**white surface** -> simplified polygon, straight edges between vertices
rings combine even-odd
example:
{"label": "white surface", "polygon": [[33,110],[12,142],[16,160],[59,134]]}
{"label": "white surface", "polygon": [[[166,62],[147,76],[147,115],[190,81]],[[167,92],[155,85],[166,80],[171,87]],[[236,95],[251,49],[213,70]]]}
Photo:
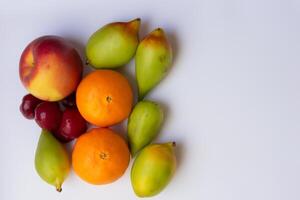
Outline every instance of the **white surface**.
{"label": "white surface", "polygon": [[[63,186],[63,192],[59,194],[37,176],[33,166],[34,154],[40,131],[33,121],[27,121],[20,114],[18,108],[22,97],[26,92],[18,78],[18,65],[19,57],[23,49],[32,39],[45,34],[54,34],[66,37],[75,42],[81,51],[90,34],[107,22],[128,20],[138,17],[142,18],[142,26],[141,37],[158,26],[163,27],[169,35],[175,49],[175,59],[173,67],[168,76],[151,94],[149,98],[163,103],[168,109],[166,122],[157,142],[175,140],[178,144],[177,154],[179,161],[177,173],[167,188],[154,199],[248,200],[300,200],[300,168],[300,78],[300,37],[300,3],[296,0],[246,0],[242,1],[230,0],[169,1],[155,0],[141,2],[137,0],[81,1],[19,1],[12,0],[0,2],[0,61],[1,71],[0,86],[1,92],[0,115],[0,134],[1,138],[0,153],[1,158],[0,171],[0,200],[40,199],[86,200],[111,199],[135,199],[130,183],[129,175],[130,167],[122,178],[113,184],[104,186],[94,186],[84,183],[72,173]],[[133,62],[124,69],[133,72]]]}

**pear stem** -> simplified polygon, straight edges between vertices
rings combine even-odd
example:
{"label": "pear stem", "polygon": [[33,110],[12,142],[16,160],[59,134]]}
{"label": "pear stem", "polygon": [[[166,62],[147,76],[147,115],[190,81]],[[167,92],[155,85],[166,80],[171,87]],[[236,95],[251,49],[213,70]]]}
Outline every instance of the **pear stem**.
{"label": "pear stem", "polygon": [[131,27],[133,31],[138,31],[140,26],[141,20],[140,18],[137,18],[133,20],[128,22],[129,27]]}
{"label": "pear stem", "polygon": [[56,181],[56,190],[57,192],[61,192],[62,190],[61,184],[62,185],[58,179]]}
{"label": "pear stem", "polygon": [[131,21],[141,21],[141,18],[137,18],[133,20]]}
{"label": "pear stem", "polygon": [[172,148],[176,147],[176,142],[174,141],[172,142],[168,142],[164,144]]}
{"label": "pear stem", "polygon": [[63,191],[61,190],[63,189],[59,186],[60,187],[56,187],[56,191],[59,192]]}
{"label": "pear stem", "polygon": [[173,148],[174,147],[176,147],[176,142],[174,140],[172,143]]}

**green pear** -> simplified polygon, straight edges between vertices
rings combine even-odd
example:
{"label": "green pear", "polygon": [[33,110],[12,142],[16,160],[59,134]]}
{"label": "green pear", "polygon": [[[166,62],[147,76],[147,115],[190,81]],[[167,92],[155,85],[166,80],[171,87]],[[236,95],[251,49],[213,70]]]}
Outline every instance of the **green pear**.
{"label": "green pear", "polygon": [[162,191],[166,187],[170,181],[175,171],[176,167],[176,159],[174,151],[175,142],[168,142],[170,143],[158,144],[153,144],[146,147],[139,153],[133,164],[131,171],[131,183],[134,191],[137,196],[142,197],[150,197],[156,195]]}
{"label": "green pear", "polygon": [[56,187],[57,191],[61,192],[61,188],[62,184],[69,173],[70,169],[70,162],[67,151],[61,143],[49,132],[43,129],[39,139],[39,140],[35,155],[35,167],[37,172],[42,179],[48,183]]}
{"label": "green pear", "polygon": [[128,123],[128,135],[131,152],[133,156],[141,149],[152,141],[158,133],[161,127],[164,117],[163,112],[160,106],[156,103],[149,101],[144,100],[137,103],[132,112],[129,118]]}
{"label": "green pear", "polygon": [[157,28],[142,40],[139,45],[137,49],[135,60],[136,70],[136,76],[138,87],[139,95],[139,99],[142,100],[146,94],[160,82],[165,76],[167,72],[170,67],[172,60],[172,52],[171,47],[164,32],[162,28]]}
{"label": "green pear", "polygon": [[138,18],[128,22],[116,22],[108,24],[104,26],[91,35],[88,41],[86,46],[86,50],[87,62],[97,69],[102,68],[117,68],[122,66],[128,63],[134,55],[139,42],[138,35],[140,24],[140,19]]}

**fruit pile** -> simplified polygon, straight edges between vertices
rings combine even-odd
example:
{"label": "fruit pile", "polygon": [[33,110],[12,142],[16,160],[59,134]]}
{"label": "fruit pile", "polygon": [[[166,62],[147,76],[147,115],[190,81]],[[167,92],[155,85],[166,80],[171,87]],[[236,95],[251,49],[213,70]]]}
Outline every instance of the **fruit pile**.
{"label": "fruit pile", "polygon": [[[28,119],[34,119],[42,129],[35,155],[35,168],[40,177],[48,183],[55,186],[57,191],[61,191],[61,187],[69,172],[71,165],[78,176],[83,180],[89,183],[98,185],[112,183],[122,176],[129,165],[130,157],[136,157],[131,170],[131,181],[134,192],[140,197],[149,197],[160,193],[167,185],[175,172],[176,160],[174,152],[175,142],[156,144],[150,144],[160,130],[164,119],[164,114],[159,104],[144,99],[147,94],[163,79],[172,62],[172,53],[170,45],[163,30],[158,28],[151,32],[140,42],[138,36],[140,25],[140,18],[127,22],[116,22],[105,25],[94,33],[89,39],[85,50],[88,64],[92,66],[95,70],[82,78],[83,62],[75,48],[66,39],[56,36],[44,36],[36,39],[27,46],[21,55],[19,67],[19,75],[22,82],[29,94],[25,95],[20,106],[21,113]],[[135,55],[135,69],[138,88],[138,103],[134,104],[134,96],[131,86],[125,76],[114,70],[127,64]],[[127,128],[128,142],[109,127],[122,122],[128,118]],[[76,139],[70,160],[64,144]]]}

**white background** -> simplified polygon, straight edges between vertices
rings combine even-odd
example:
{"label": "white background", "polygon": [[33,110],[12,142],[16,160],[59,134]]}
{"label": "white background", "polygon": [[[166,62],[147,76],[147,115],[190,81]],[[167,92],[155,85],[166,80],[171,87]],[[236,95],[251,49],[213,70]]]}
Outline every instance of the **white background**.
{"label": "white background", "polygon": [[[65,37],[72,41],[81,53],[89,36],[101,26],[112,21],[126,21],[138,17],[142,17],[141,37],[159,26],[165,29],[173,45],[175,57],[173,67],[166,79],[147,97],[163,104],[167,112],[167,117],[162,131],[156,141],[161,142],[174,140],[178,143],[177,154],[179,165],[174,178],[165,190],[153,199],[172,200],[178,199],[229,200],[300,200],[300,194],[300,54],[300,0],[201,0],[195,1],[155,0],[147,1],[131,0],[57,1],[8,1],[0,0],[0,65],[1,69],[0,88],[1,93],[0,114],[0,157],[0,200],[46,199],[60,199],[64,200],[135,199],[130,183],[129,175],[130,167],[122,178],[110,185],[102,186],[94,186],[84,183],[72,172],[64,184],[62,193],[58,193],[39,178],[34,169],[34,154],[40,132],[34,121],[25,120],[18,111],[22,96],[27,93],[19,81],[18,64],[21,52],[30,41],[39,36],[53,34]],[[124,68],[133,83],[134,61]]]}

